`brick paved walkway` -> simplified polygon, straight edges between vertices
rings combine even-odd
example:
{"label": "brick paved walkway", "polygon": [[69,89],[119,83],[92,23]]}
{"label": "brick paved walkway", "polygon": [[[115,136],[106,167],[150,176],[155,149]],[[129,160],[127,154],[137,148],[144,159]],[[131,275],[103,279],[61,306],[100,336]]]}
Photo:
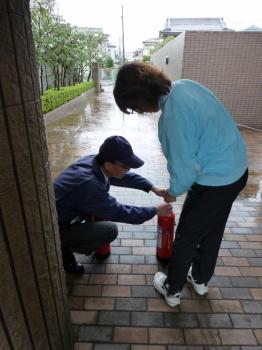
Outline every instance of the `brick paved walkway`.
{"label": "brick paved walkway", "polygon": [[[225,232],[214,276],[210,282],[210,291],[207,297],[198,297],[188,285],[185,286],[180,307],[173,309],[167,306],[162,298],[157,294],[152,286],[153,274],[159,270],[165,271],[166,267],[159,265],[155,257],[156,219],[139,226],[119,224],[119,234],[112,246],[112,254],[105,262],[99,262],[93,257],[78,255],[78,259],[85,265],[85,274],[81,277],[67,276],[72,321],[75,335],[75,350],[159,350],[210,349],[255,350],[262,349],[262,203],[254,198],[257,191],[258,180],[262,172],[262,133],[246,129],[242,131],[248,146],[251,176],[247,188],[242,196],[236,202],[232,210]],[[142,119],[128,133],[126,123],[118,124],[115,133],[122,134],[129,139],[146,163],[140,172],[160,187],[167,185],[166,165],[160,150],[156,134],[156,120],[148,122],[147,117],[138,117]],[[140,205],[149,205],[160,202],[156,196],[133,190],[112,188],[111,193],[124,203]],[[175,213],[179,216],[184,196],[174,204]],[[244,198],[252,193],[253,199]]]}

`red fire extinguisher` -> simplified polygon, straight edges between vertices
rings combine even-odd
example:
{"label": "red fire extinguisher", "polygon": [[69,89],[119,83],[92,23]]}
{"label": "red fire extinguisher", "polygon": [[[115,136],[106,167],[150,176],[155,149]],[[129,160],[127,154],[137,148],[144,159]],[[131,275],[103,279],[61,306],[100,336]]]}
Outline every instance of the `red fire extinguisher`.
{"label": "red fire extinguisher", "polygon": [[[111,248],[110,243],[108,243],[104,245],[95,249],[95,255],[98,259],[101,258],[101,259],[105,258],[110,255],[111,251]],[[105,221],[101,218],[93,215],[92,218],[92,222],[101,221]]]}
{"label": "red fire extinguisher", "polygon": [[157,225],[157,241],[156,254],[157,258],[164,260],[168,260],[171,257],[173,241],[174,235],[175,217],[175,213],[173,213],[168,216],[158,216]]}
{"label": "red fire extinguisher", "polygon": [[104,258],[110,255],[111,250],[110,243],[109,243],[107,244],[106,244],[102,246],[95,249],[95,253],[96,257],[100,258]]}

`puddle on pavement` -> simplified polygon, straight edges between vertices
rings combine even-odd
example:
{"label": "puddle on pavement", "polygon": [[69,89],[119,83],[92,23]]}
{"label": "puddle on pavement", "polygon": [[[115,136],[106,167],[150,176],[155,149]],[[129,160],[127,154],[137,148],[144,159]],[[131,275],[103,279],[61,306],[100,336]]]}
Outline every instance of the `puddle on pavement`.
{"label": "puddle on pavement", "polygon": [[[112,86],[104,86],[104,93],[88,95],[86,102],[77,113],[67,115],[58,120],[49,123],[47,127],[48,144],[50,156],[52,177],[56,176],[60,171],[77,159],[87,154],[97,153],[100,145],[106,137],[117,134],[125,137],[129,140],[136,152],[143,157],[152,159],[152,152],[160,160],[161,151],[157,136],[157,126],[158,114],[140,116],[136,114],[130,115],[125,115],[119,110],[114,101],[112,91]],[[242,134],[248,147],[249,169],[249,177],[247,186],[242,192],[240,198],[249,198],[253,201],[261,201],[262,179],[262,133],[257,131],[244,128],[240,128]]]}
{"label": "puddle on pavement", "polygon": [[262,132],[242,127],[240,127],[241,134],[243,135],[247,148],[249,167],[249,175],[248,182],[245,188],[240,195],[241,198],[247,198],[253,201],[257,202],[261,202],[262,188]]}
{"label": "puddle on pavement", "polygon": [[248,198],[252,201],[256,202],[260,202],[261,201],[262,187],[262,180],[261,173],[257,173],[250,171],[249,172],[249,177],[248,182],[246,186],[239,196],[241,198]]}

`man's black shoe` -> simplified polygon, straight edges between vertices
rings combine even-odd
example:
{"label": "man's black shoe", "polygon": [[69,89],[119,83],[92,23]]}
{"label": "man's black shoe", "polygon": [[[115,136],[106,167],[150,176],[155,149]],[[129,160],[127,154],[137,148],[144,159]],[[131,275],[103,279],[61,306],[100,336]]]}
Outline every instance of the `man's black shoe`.
{"label": "man's black shoe", "polygon": [[67,273],[76,274],[83,274],[84,272],[84,266],[81,264],[77,262],[72,262],[74,263],[66,264],[64,265],[64,269]]}

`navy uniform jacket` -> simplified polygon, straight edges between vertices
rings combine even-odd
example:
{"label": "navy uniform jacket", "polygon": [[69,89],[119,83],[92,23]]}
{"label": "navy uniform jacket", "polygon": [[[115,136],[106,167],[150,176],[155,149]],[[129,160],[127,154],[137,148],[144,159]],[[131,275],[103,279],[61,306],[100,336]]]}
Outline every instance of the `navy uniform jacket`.
{"label": "navy uniform jacket", "polygon": [[[80,159],[64,170],[54,181],[54,188],[56,200],[56,205],[60,230],[67,227],[74,222],[80,222],[91,217],[93,215],[100,217],[106,220],[134,224],[141,224],[146,221],[151,219],[156,213],[156,207],[140,207],[121,204],[113,197],[108,193],[109,186],[99,165],[96,160],[96,155],[89,155]],[[122,179],[110,178],[109,180],[111,185],[137,189],[149,192],[152,187],[152,183],[135,173],[129,172]]]}

